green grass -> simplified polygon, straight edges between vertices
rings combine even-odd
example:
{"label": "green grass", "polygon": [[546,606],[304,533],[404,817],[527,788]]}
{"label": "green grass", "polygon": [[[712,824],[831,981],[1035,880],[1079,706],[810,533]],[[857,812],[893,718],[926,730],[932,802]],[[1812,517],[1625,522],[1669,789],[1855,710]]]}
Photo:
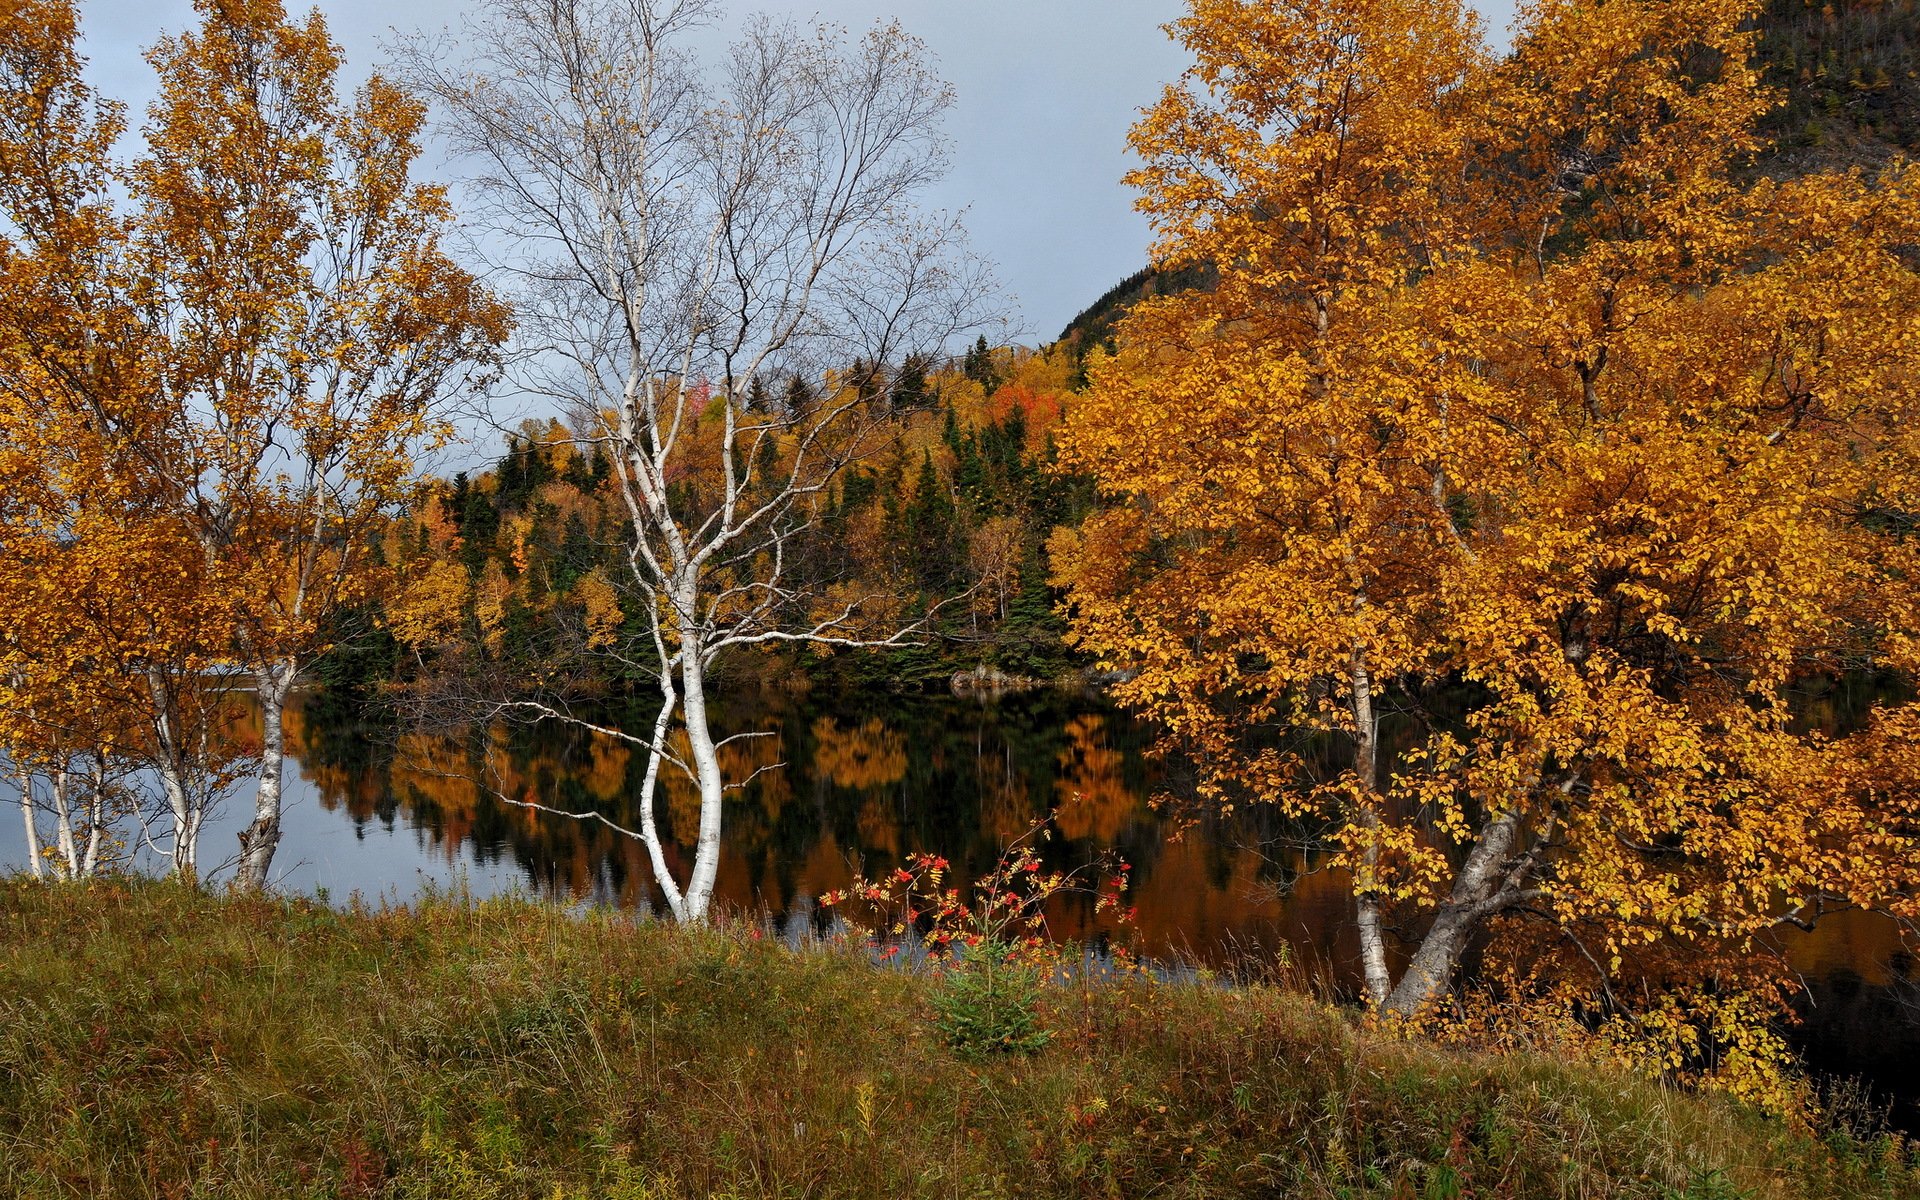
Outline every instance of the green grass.
{"label": "green grass", "polygon": [[342,914],[303,900],[219,900],[160,883],[57,887],[0,881],[0,1191],[9,1196],[526,1198],[1134,1196],[1483,1197],[1911,1197],[1920,1179],[1902,1146],[1813,1134],[1722,1102],[1546,1057],[1460,1055],[1363,1032],[1338,1012],[1290,992],[1128,983],[1094,990],[1047,989],[1040,1011],[1053,1039],[1035,1057],[962,1059],[934,1029],[928,982],[837,952],[793,954],[740,931],[685,931],[522,903],[438,901],[412,911]]}

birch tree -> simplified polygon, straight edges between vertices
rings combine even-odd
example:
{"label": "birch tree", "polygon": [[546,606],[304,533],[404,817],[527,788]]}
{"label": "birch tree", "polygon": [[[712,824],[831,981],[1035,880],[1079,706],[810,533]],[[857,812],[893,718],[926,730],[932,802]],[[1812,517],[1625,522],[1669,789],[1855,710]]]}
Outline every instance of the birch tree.
{"label": "birch tree", "polygon": [[[570,411],[612,455],[626,515],[622,602],[646,631],[638,641],[604,645],[657,683],[659,704],[650,729],[618,733],[648,751],[637,829],[672,914],[686,922],[706,919],[718,867],[724,794],[746,781],[724,779],[711,712],[710,672],[728,653],[780,643],[850,646],[897,643],[910,625],[873,598],[797,574],[796,557],[840,468],[886,430],[889,408],[884,365],[938,352],[952,334],[981,320],[988,290],[985,272],[964,253],[956,223],[915,209],[916,199],[945,169],[938,124],[952,94],[927,66],[923,47],[892,24],[857,37],[758,17],[722,57],[703,63],[693,51],[717,9],[703,0],[497,0],[465,30],[468,64],[449,70],[444,47],[416,41],[407,49],[413,81],[442,102],[450,135],[485,170],[474,182],[500,266],[519,276],[524,357],[518,383]],[[676,874],[654,817],[662,770],[683,772],[698,788],[700,820],[691,869]],[[564,708],[522,698],[512,707],[544,717],[566,718]],[[754,394],[812,396],[805,405],[748,404]]]}
{"label": "birch tree", "polygon": [[[73,877],[93,871],[108,821],[123,817],[118,835],[159,849],[183,877],[195,877],[200,826],[242,757],[233,742],[219,736],[226,680],[207,668],[224,655],[227,625],[206,557],[181,514],[179,423],[161,384],[167,345],[142,312],[137,251],[114,191],[126,181],[113,152],[126,127],[122,107],[96,94],[83,80],[77,15],[69,3],[46,0],[15,6],[0,18],[0,342],[0,596],[0,742],[18,778],[32,867],[40,869],[39,847],[57,844],[56,870]],[[106,789],[108,778],[132,785],[143,767],[160,786],[159,812],[151,812],[144,787]],[[43,839],[35,823],[51,818],[61,834]]]}
{"label": "birch tree", "polygon": [[415,452],[447,434],[445,403],[506,332],[505,307],[440,249],[451,214],[442,189],[410,179],[424,113],[422,104],[377,74],[344,101],[334,88],[341,57],[318,13],[293,22],[275,0],[201,0],[199,30],[163,39],[148,53],[161,81],[150,115],[148,153],[133,166],[146,313],[168,339],[165,386],[178,415],[183,509],[231,604],[233,662],[253,676],[262,719],[254,819],[240,834],[239,887],[264,887],[279,839],[286,708],[302,669],[325,647],[330,615],[362,598],[382,575],[369,557],[370,540],[413,483]]}
{"label": "birch tree", "polygon": [[325,649],[330,617],[382,580],[369,539],[413,485],[413,453],[447,433],[441,408],[507,333],[505,307],[438,247],[450,214],[442,191],[410,180],[424,106],[377,75],[345,102],[333,88],[340,56],[318,14],[291,22],[276,0],[201,0],[199,29],[160,40],[148,55],[160,78],[141,156],[127,164],[114,155],[125,117],[81,80],[76,9],[64,0],[38,0],[9,11],[1,28],[0,155],[4,155],[0,408],[8,498],[0,506],[10,566],[23,570],[5,614],[13,682],[42,697],[89,685],[103,711],[123,701],[142,714],[144,753],[164,789],[175,869],[191,876],[208,805],[230,782],[235,746],[221,735],[221,690],[242,679],[255,681],[263,730],[257,756],[255,818],[241,835],[237,883],[264,886],[279,837],[284,710],[303,667]]}
{"label": "birch tree", "polygon": [[[1098,477],[1110,507],[1055,545],[1084,644],[1136,673],[1121,694],[1168,724],[1202,764],[1203,796],[1220,805],[1268,802],[1322,826],[1330,863],[1351,881],[1365,995],[1400,1019],[1460,1012],[1585,1024],[1664,1071],[1711,1067],[1756,1096],[1775,1086],[1782,1050],[1767,1028],[1791,980],[1770,939],[1843,906],[1914,911],[1919,709],[1889,702],[1842,729],[1809,730],[1795,697],[1860,667],[1915,679],[1912,514],[1919,510],[1920,279],[1911,267],[1920,203],[1911,167],[1769,184],[1743,172],[1771,102],[1750,65],[1752,5],[1738,0],[1546,0],[1524,7],[1512,56],[1493,59],[1464,7],[1403,0],[1198,0],[1175,28],[1197,64],[1135,127],[1139,185],[1168,262],[1215,265],[1218,289],[1143,303],[1123,326],[1133,348],[1095,370],[1095,387],[1069,415],[1063,458]],[[1473,945],[1486,948],[1476,977],[1461,978]]]}

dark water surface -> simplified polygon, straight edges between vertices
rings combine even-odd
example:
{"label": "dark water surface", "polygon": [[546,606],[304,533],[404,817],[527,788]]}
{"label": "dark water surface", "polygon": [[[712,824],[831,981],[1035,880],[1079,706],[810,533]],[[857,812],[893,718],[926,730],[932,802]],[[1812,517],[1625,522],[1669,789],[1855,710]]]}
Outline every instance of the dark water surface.
{"label": "dark water surface", "polygon": [[[1356,980],[1357,946],[1344,881],[1299,847],[1297,833],[1265,811],[1199,825],[1181,835],[1148,801],[1172,780],[1149,757],[1150,731],[1095,699],[1046,691],[985,702],[896,696],[767,698],[725,706],[721,733],[763,732],[722,749],[728,778],[753,780],[728,800],[718,903],[737,912],[764,913],[790,934],[827,925],[815,898],[860,874],[879,875],[920,849],[946,856],[963,877],[987,870],[1007,844],[1052,810],[1060,837],[1045,848],[1050,863],[1068,866],[1115,847],[1134,865],[1131,899],[1139,915],[1129,936],[1137,953],[1243,971],[1288,962],[1287,975],[1340,992]],[[288,891],[409,900],[428,887],[462,886],[478,897],[520,890],[559,901],[655,910],[660,902],[642,846],[595,821],[576,821],[502,802],[501,794],[575,812],[594,810],[629,828],[644,756],[613,737],[556,727],[501,726],[451,735],[371,728],[312,706],[288,720],[297,759],[289,768],[285,835],[276,865],[277,884]],[[1889,923],[1849,913],[1786,946],[1806,985],[1805,1021],[1792,1034],[1815,1070],[1863,1076],[1897,1105],[1896,1121],[1920,1130],[1920,977]],[[690,865],[699,804],[692,786],[668,772],[661,818],[669,856],[681,872]],[[1093,942],[1113,930],[1087,897],[1063,897],[1048,914],[1055,936]],[[231,852],[249,804],[238,797],[206,833],[201,859],[215,865]],[[23,836],[16,814],[0,819],[0,870],[22,866]],[[650,724],[637,712],[623,727]]]}

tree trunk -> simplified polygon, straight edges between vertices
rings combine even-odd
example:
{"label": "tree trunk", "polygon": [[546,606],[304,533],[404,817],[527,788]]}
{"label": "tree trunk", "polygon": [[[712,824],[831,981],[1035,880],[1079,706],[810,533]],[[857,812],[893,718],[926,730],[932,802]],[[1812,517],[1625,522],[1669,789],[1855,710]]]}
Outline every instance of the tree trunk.
{"label": "tree trunk", "polygon": [[1413,1017],[1437,1001],[1449,988],[1469,931],[1467,913],[1450,903],[1440,911],[1384,1005],[1386,1011],[1398,1017]]}
{"label": "tree trunk", "polygon": [[[1366,987],[1371,1003],[1377,1008],[1387,1004],[1392,983],[1386,959],[1379,904],[1373,881],[1369,876],[1377,862],[1377,851],[1370,846],[1363,856],[1362,877],[1355,881],[1356,913]],[[1363,647],[1355,645],[1350,672],[1351,702],[1355,742],[1353,773],[1370,798],[1377,782],[1378,752],[1377,741],[1378,725],[1373,703],[1371,675]],[[1377,815],[1368,806],[1361,819],[1371,829],[1377,825]]]}
{"label": "tree trunk", "polygon": [[25,830],[28,868],[33,878],[40,879],[44,877],[44,865],[42,861],[42,850],[32,802],[32,775],[23,770],[19,773],[20,804]]}
{"label": "tree trunk", "polygon": [[659,773],[665,756],[666,739],[678,699],[670,673],[662,673],[662,705],[653,728],[647,764],[639,796],[641,839],[648,853],[655,877],[667,901],[669,910],[676,920],[686,920],[684,897],[668,865],[658,835],[654,811],[654,800],[658,790]]}
{"label": "tree trunk", "polygon": [[297,673],[297,665],[291,657],[271,662],[259,680],[258,695],[262,710],[262,741],[254,822],[239,834],[241,854],[234,884],[243,891],[258,891],[266,888],[270,867],[281,833],[282,785],[284,757],[284,710]]}
{"label": "tree trunk", "polygon": [[1398,984],[1386,1001],[1386,1010],[1401,1017],[1414,1016],[1439,1000],[1449,990],[1463,952],[1475,929],[1490,916],[1520,899],[1519,880],[1501,878],[1521,822],[1518,812],[1506,812],[1488,819],[1456,878],[1448,901],[1441,907]]}
{"label": "tree trunk", "polygon": [[79,862],[79,855],[72,824],[69,797],[70,773],[64,765],[54,775],[52,798],[56,815],[56,826],[59,855],[57,874],[62,880],[71,880],[77,877]]}
{"label": "tree trunk", "polygon": [[94,757],[92,784],[87,806],[88,833],[85,850],[82,857],[80,871],[82,877],[91,878],[98,869],[100,849],[104,838],[106,764],[103,756],[97,752]]}
{"label": "tree trunk", "polygon": [[701,800],[699,833],[694,866],[684,896],[682,920],[693,923],[706,923],[721,850],[723,781],[709,724],[704,689],[704,666],[700,661],[697,643],[686,648],[682,664],[682,715],[688,735],[690,753]]}
{"label": "tree trunk", "polygon": [[185,752],[180,744],[181,732],[164,681],[158,670],[148,672],[148,683],[153,705],[153,730],[158,752],[155,756],[155,768],[175,827],[170,859],[175,877],[197,887],[197,847],[203,813],[189,786],[184,765]]}

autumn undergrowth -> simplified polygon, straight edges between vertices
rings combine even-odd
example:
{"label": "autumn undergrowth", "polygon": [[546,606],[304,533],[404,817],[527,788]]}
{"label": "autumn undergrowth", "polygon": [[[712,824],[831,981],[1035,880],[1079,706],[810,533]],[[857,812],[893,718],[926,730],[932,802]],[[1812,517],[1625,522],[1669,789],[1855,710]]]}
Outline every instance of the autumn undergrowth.
{"label": "autumn undergrowth", "polygon": [[161,882],[49,885],[0,881],[0,1191],[9,1196],[570,1198],[1003,1196],[1608,1197],[1900,1197],[1920,1194],[1920,1175],[1905,1147],[1789,1122],[1550,1055],[1476,1055],[1440,1050],[1363,1029],[1339,1011],[1283,989],[1189,986],[1136,978],[1096,987],[1043,986],[1035,1015],[1049,1035],[1033,1054],[965,1055],[937,1028],[937,979],[873,967],[860,949],[799,954],[757,937],[752,926],[695,932],[521,901],[432,900],[408,910],[342,912],[308,900],[214,898]]}

